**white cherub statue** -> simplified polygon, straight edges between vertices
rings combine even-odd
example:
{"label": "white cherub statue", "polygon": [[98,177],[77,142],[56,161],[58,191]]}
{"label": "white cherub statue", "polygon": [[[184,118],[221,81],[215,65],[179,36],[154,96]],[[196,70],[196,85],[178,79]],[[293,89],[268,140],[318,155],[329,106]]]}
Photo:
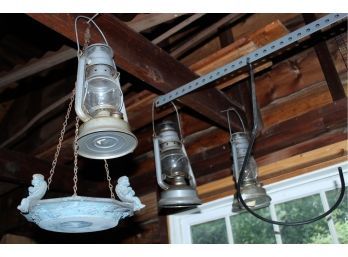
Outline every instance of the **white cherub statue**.
{"label": "white cherub statue", "polygon": [[117,182],[118,182],[115,188],[116,193],[120,200],[124,202],[129,202],[134,204],[134,211],[140,210],[141,209],[145,207],[146,206],[141,203],[139,198],[135,196],[135,192],[134,191],[130,186],[129,180],[127,176],[123,176],[119,178]]}
{"label": "white cherub statue", "polygon": [[31,180],[32,186],[28,188],[29,196],[25,198],[23,198],[20,204],[17,208],[19,210],[23,213],[28,213],[31,207],[35,205],[38,201],[42,199],[42,198],[45,194],[47,190],[47,184],[45,180],[44,181],[44,176],[40,174],[34,174],[33,177],[32,182]]}

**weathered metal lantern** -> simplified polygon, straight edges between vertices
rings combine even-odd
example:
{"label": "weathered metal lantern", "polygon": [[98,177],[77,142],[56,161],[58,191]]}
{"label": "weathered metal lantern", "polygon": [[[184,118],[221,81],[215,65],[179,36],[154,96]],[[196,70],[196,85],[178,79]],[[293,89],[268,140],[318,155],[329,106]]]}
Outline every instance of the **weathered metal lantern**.
{"label": "weathered metal lantern", "polygon": [[157,183],[163,190],[161,193],[161,198],[159,201],[159,206],[163,208],[176,208],[193,207],[201,204],[201,200],[198,197],[196,189],[196,183],[192,169],[184,146],[175,129],[175,123],[168,121],[164,121],[159,126],[159,134],[153,138]]}
{"label": "weathered metal lantern", "polygon": [[[83,54],[79,56],[78,76],[75,90],[73,91],[60,135],[55,155],[47,182],[42,174],[34,174],[28,197],[23,198],[18,208],[28,221],[33,222],[43,229],[56,232],[73,233],[91,232],[105,230],[117,226],[119,220],[124,218],[145,207],[130,186],[128,177],[124,176],[119,178],[115,191],[120,200],[116,200],[106,159],[121,156],[133,150],[137,143],[136,138],[129,130],[116,68],[112,58],[112,49],[106,44],[96,44],[86,48]],[[49,188],[53,178],[63,139],[75,96],[76,91],[75,108],[77,115],[75,124],[74,155],[73,195],[69,197],[64,197],[48,199],[42,199]],[[78,154],[95,159],[104,159],[106,175],[110,192],[110,198],[101,198],[81,196],[77,195],[78,169],[77,163]],[[77,16],[75,23],[80,18],[87,18],[100,30],[92,20],[84,16]],[[79,121],[80,117],[85,122],[79,130]]]}
{"label": "weathered metal lantern", "polygon": [[109,159],[123,156],[133,151],[137,145],[137,138],[131,133],[123,100],[123,96],[120,85],[119,76],[113,58],[113,50],[106,44],[92,44],[86,48],[79,57],[76,87],[76,93],[75,110],[80,119],[85,123],[81,125],[78,143],[79,147],[78,151],[79,155],[93,159]]}
{"label": "weathered metal lantern", "polygon": [[[256,162],[253,156],[250,156],[249,160],[245,169],[243,178],[241,182],[241,194],[245,202],[249,208],[256,209],[267,207],[270,205],[271,198],[267,195],[266,191],[258,180],[258,170]],[[231,144],[233,160],[233,174],[235,178],[235,182],[239,180],[240,174],[244,159],[246,155],[247,149],[249,145],[249,137],[248,133],[244,132],[238,132],[231,135]],[[236,212],[240,211],[244,209],[238,199],[237,195],[235,195],[232,207],[232,211]]]}

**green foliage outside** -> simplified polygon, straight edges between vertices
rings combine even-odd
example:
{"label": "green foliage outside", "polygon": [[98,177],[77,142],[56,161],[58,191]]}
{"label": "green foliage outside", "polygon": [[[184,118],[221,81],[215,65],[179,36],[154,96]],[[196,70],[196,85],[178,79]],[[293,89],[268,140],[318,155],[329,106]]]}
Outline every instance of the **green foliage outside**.
{"label": "green foliage outside", "polygon": [[[276,243],[275,236],[273,230],[273,225],[266,223],[250,214],[246,212],[240,214],[231,216],[230,218],[231,222],[233,236],[235,244],[243,244],[247,243],[252,244],[272,244]],[[256,211],[256,213],[265,217],[270,218],[269,208],[265,208]]]}
{"label": "green foliage outside", "polygon": [[[234,243],[241,244],[245,243],[256,244],[269,244],[276,243],[273,226],[258,219],[246,212],[244,212],[230,217]],[[301,226],[281,226],[280,231],[283,244],[328,244],[333,242],[326,219],[322,219],[317,222]],[[324,211],[319,194],[317,194],[275,205],[278,220],[285,221],[297,221],[309,219],[317,216]],[[197,225],[191,226],[192,238],[193,243],[209,244],[224,243],[228,243],[227,235],[226,228],[225,219],[220,219]],[[338,237],[340,244],[348,244],[348,193],[346,192],[341,204],[331,215]],[[340,190],[333,190],[326,193],[329,205],[332,206],[338,197]],[[270,218],[269,207],[255,211],[261,215]]]}
{"label": "green foliage outside", "polygon": [[[327,223],[324,219],[318,221],[313,223],[300,226],[282,226],[280,231],[282,240],[283,243],[294,244],[299,244],[318,243],[318,241],[322,241],[322,243],[331,243],[332,240]],[[284,221],[297,221],[306,220],[315,217],[319,214],[323,212],[323,208],[321,202],[320,196],[321,195],[317,194],[306,197],[279,204],[275,206],[276,211],[278,219]],[[321,240],[322,238],[326,238],[326,240]]]}
{"label": "green foliage outside", "polygon": [[226,227],[225,219],[223,218],[221,219],[220,219],[192,226],[191,229],[192,243],[197,244],[224,244],[228,243]]}

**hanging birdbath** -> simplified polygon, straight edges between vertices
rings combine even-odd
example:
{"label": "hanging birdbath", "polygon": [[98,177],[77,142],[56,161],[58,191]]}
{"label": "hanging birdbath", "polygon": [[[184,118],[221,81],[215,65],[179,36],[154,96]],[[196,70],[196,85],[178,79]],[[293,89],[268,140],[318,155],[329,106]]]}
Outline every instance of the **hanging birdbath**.
{"label": "hanging birdbath", "polygon": [[[36,223],[40,228],[51,231],[69,233],[79,233],[99,231],[115,227],[121,219],[132,216],[134,212],[145,207],[136,196],[130,185],[128,177],[124,176],[120,177],[115,188],[116,194],[120,200],[116,200],[106,159],[118,157],[127,154],[135,148],[137,141],[135,137],[129,130],[119,82],[119,77],[112,56],[112,51],[100,29],[93,20],[83,16],[77,16],[76,21],[80,18],[87,19],[95,25],[104,38],[105,44],[96,44],[80,51],[77,37],[79,65],[76,87],[76,100],[75,109],[77,114],[75,126],[74,151],[74,176],[73,195],[69,197],[43,199],[52,181],[66,128],[75,96],[75,90],[73,91],[60,135],[55,155],[47,182],[42,174],[34,174],[29,190],[29,196],[23,199],[18,207],[20,211],[28,221]],[[90,159],[104,159],[106,175],[110,192],[110,198],[100,198],[81,196],[77,195],[78,169],[77,163],[79,154]],[[83,112],[82,99],[84,99],[89,103],[93,103],[92,110],[88,115]],[[81,143],[86,136],[97,138],[92,145]],[[87,91],[83,94],[83,89],[88,88],[84,82],[88,78],[88,85],[93,85],[93,90]],[[79,125],[80,117],[84,123],[82,128],[83,132],[79,131]],[[130,143],[126,148],[124,142],[119,138],[126,138]],[[92,122],[95,126],[86,132],[87,127],[91,128]],[[109,132],[113,136],[106,136]],[[93,72],[89,71],[93,68]]]}
{"label": "hanging birdbath", "polygon": [[41,200],[47,190],[47,184],[42,174],[33,174],[32,187],[29,187],[29,196],[23,199],[18,207],[21,212],[28,221],[36,223],[41,228],[49,231],[71,233],[79,233],[99,231],[109,229],[118,225],[119,220],[128,216],[132,216],[134,212],[144,207],[138,198],[134,196],[134,192],[129,185],[129,181],[126,176],[120,177],[116,186],[116,194],[122,201],[115,200],[114,198],[99,198],[74,195],[66,197],[47,199]]}

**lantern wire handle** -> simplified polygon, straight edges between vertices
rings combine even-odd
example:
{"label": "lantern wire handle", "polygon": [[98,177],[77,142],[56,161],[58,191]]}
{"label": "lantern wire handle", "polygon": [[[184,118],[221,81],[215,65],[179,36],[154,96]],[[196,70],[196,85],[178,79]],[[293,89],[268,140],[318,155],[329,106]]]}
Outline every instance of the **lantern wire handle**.
{"label": "lantern wire handle", "polygon": [[[180,136],[180,141],[183,142],[183,136],[181,126],[180,118],[179,113],[177,107],[174,103],[175,102],[170,102],[172,105],[176,113],[177,120],[178,124],[178,128]],[[155,102],[156,102],[154,99],[152,106],[152,121],[153,133],[153,137],[156,137],[155,124],[155,120],[154,115],[155,117]]]}
{"label": "lantern wire handle", "polygon": [[98,15],[94,15],[93,17],[89,17],[81,15],[75,18],[75,24],[74,22],[75,30],[75,34],[77,46],[77,51],[79,56],[81,53],[80,46],[78,32],[77,23],[79,19],[84,19],[88,20],[87,23],[88,25],[91,22],[96,28],[102,37],[106,45],[109,45],[107,40],[102,31],[97,24],[96,24],[93,19]]}
{"label": "lantern wire handle", "polygon": [[230,111],[236,112],[235,113],[239,119],[240,122],[242,126],[244,132],[246,133],[246,129],[243,121],[238,111],[234,108],[229,108],[220,112],[227,112],[228,128],[229,126],[230,139],[232,139],[232,131],[230,121],[230,115],[229,117]]}

